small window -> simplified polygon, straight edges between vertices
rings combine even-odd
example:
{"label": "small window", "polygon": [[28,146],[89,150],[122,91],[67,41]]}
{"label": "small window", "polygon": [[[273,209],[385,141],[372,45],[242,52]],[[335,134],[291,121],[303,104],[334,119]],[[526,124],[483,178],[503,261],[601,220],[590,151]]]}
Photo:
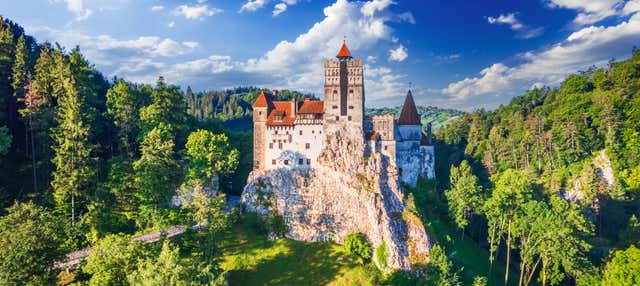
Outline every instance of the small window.
{"label": "small window", "polygon": [[306,149],[310,149],[310,143],[306,143],[305,146]]}
{"label": "small window", "polygon": [[312,134],[315,134],[315,130],[312,130]]}
{"label": "small window", "polygon": [[259,115],[262,115],[262,113],[263,112],[259,111]]}
{"label": "small window", "polygon": [[386,151],[388,146],[384,146],[384,150]]}
{"label": "small window", "polygon": [[284,165],[288,165],[289,161],[288,160],[284,160]]}
{"label": "small window", "polygon": [[337,109],[339,107],[337,105],[333,105],[332,107],[333,109]]}
{"label": "small window", "polygon": [[339,121],[339,116],[336,116],[336,119],[334,120]]}
{"label": "small window", "polygon": [[272,165],[276,165],[276,161],[274,158],[272,161]]}
{"label": "small window", "polygon": [[273,149],[273,143],[269,143],[269,149]]}
{"label": "small window", "polygon": [[354,108],[351,104],[348,108],[350,109],[354,109]]}
{"label": "small window", "polygon": [[303,159],[299,159],[298,163],[299,165],[303,165]]}
{"label": "small window", "polygon": [[352,94],[353,94],[354,91],[353,90],[349,90],[349,93]]}
{"label": "small window", "polygon": [[348,116],[348,121],[351,121],[352,120],[352,116]]}
{"label": "small window", "polygon": [[299,135],[303,135],[303,131],[301,129],[299,132]]}
{"label": "small window", "polygon": [[280,142],[277,144],[279,145],[279,149],[282,149],[283,148],[283,144]]}
{"label": "small window", "polygon": [[310,165],[311,160],[309,159],[307,159],[307,165]]}
{"label": "small window", "polygon": [[278,133],[278,131],[276,129],[275,132],[276,136]]}

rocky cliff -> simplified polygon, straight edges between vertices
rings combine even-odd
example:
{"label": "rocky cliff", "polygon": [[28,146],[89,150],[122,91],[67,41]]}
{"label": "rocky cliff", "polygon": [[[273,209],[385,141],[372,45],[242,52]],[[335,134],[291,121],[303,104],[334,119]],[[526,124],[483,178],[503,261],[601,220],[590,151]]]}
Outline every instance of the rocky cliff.
{"label": "rocky cliff", "polygon": [[[367,154],[362,139],[344,137],[338,132],[327,138],[316,167],[292,169],[285,168],[268,171],[253,171],[241,197],[247,211],[265,215],[276,212],[283,217],[288,227],[287,237],[298,240],[313,241],[325,241],[330,240],[342,242],[347,235],[354,232],[363,232],[376,249],[383,241],[386,246],[386,267],[393,269],[411,269],[413,265],[427,263],[430,243],[423,225],[417,217],[405,211],[404,197],[397,179],[397,168],[379,153]],[[377,265],[383,269],[385,265]]]}

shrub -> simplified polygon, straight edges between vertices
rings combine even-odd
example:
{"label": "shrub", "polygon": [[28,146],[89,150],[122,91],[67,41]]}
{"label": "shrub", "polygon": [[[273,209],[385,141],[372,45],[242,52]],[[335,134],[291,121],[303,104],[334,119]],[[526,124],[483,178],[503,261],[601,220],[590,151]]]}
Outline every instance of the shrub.
{"label": "shrub", "polygon": [[283,237],[286,233],[288,230],[288,228],[282,216],[279,215],[275,213],[271,213],[266,219],[265,222],[265,226],[267,233],[276,235],[278,237]]}
{"label": "shrub", "polygon": [[351,255],[361,258],[365,262],[370,260],[372,256],[372,247],[363,233],[358,232],[352,233],[346,236],[344,247],[346,252]]}
{"label": "shrub", "polygon": [[379,267],[383,268],[383,269],[387,267],[387,259],[386,242],[383,241],[376,249],[376,261]]}

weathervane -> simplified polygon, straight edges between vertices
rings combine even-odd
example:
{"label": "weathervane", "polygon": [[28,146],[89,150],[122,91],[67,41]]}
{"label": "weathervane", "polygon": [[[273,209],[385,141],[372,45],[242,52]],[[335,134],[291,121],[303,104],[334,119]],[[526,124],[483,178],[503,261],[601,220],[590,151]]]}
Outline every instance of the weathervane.
{"label": "weathervane", "polygon": [[409,82],[409,90],[413,89],[412,88],[412,82]]}

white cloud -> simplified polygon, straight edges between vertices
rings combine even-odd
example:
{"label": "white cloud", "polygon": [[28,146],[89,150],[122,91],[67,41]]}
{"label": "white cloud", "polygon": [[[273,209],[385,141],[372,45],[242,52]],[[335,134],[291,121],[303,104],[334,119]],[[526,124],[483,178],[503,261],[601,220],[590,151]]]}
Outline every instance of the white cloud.
{"label": "white cloud", "polygon": [[198,42],[190,41],[186,41],[182,43],[183,45],[192,49],[194,49],[200,47],[200,44]]}
{"label": "white cloud", "polygon": [[156,5],[151,7],[151,11],[160,11],[164,9],[164,6],[160,5]]}
{"label": "white cloud", "polygon": [[452,83],[446,88],[441,91],[453,99],[464,100],[483,95],[493,94],[499,96],[511,96],[523,93],[523,89],[534,84],[557,85],[569,74],[589,67],[594,65],[599,66],[605,65],[610,58],[623,58],[630,55],[631,48],[640,41],[640,13],[635,13],[627,21],[611,26],[591,26],[583,28],[571,34],[563,41],[545,49],[529,52],[519,56],[523,63],[510,67],[502,63],[497,63],[481,71],[479,77],[473,77]]}
{"label": "white cloud", "polygon": [[223,10],[214,7],[210,7],[204,3],[200,5],[180,5],[174,10],[174,14],[185,17],[186,19],[195,20],[201,20],[205,17],[214,16],[212,15],[218,14],[223,12]]}
{"label": "white cloud", "polygon": [[72,31],[65,31],[53,29],[45,27],[29,29],[29,32],[33,34],[39,39],[46,41],[57,42],[66,47],[72,47],[79,45],[84,53],[90,61],[100,66],[111,67],[118,65],[120,61],[127,61],[133,58],[145,58],[168,57],[180,56],[187,54],[197,47],[199,43],[193,42],[187,42],[181,43],[169,38],[162,38],[155,36],[145,36],[130,40],[120,40],[107,35],[91,36]]}
{"label": "white cloud", "polygon": [[577,25],[581,26],[596,23],[606,18],[619,14],[621,6],[624,2],[624,0],[547,0],[550,7],[555,8],[565,8],[579,11],[579,13],[573,21]]}
{"label": "white cloud", "polygon": [[67,9],[75,15],[77,21],[83,20],[89,17],[93,12],[93,10],[86,8],[83,0],[52,0],[53,3],[65,3],[67,7]]}
{"label": "white cloud", "polygon": [[408,58],[408,51],[402,44],[395,49],[389,50],[389,59],[390,61],[394,61],[401,62]]}
{"label": "white cloud", "polygon": [[244,4],[242,5],[239,11],[240,12],[248,11],[252,12],[264,7],[269,1],[270,0],[249,0]]}
{"label": "white cloud", "polygon": [[623,15],[629,15],[634,13],[640,11],[640,0],[631,0],[627,2],[622,10]]}
{"label": "white cloud", "polygon": [[167,26],[170,28],[173,28],[175,25],[175,21],[170,21],[172,22],[169,22]]}
{"label": "white cloud", "polygon": [[274,17],[279,15],[287,10],[287,4],[285,3],[279,3],[274,6],[274,9],[272,13]]}
{"label": "white cloud", "polygon": [[497,17],[487,17],[488,23],[493,24],[500,24],[509,25],[510,29],[517,32],[516,36],[519,38],[523,38],[527,39],[531,38],[536,37],[542,34],[543,30],[542,28],[532,28],[524,24],[517,18],[515,13],[510,13],[508,14],[501,14]]}
{"label": "white cloud", "polygon": [[407,22],[411,24],[415,24],[416,22],[416,21],[413,15],[410,11],[408,11],[397,15],[397,17],[398,21],[403,22]]}
{"label": "white cloud", "polygon": [[371,56],[367,56],[366,60],[368,61],[366,62],[372,63],[376,63],[377,59],[377,57],[373,56],[369,55]]}
{"label": "white cloud", "polygon": [[[57,41],[66,46],[81,45],[83,54],[108,76],[121,76],[133,81],[153,83],[161,74],[170,82],[185,86],[189,85],[196,89],[226,88],[235,86],[254,85],[278,89],[287,88],[310,92],[322,95],[324,59],[334,59],[343,41],[343,35],[347,35],[347,44],[355,58],[366,57],[372,49],[383,43],[390,43],[394,32],[388,24],[397,20],[397,15],[389,9],[391,5],[370,15],[362,13],[362,8],[367,2],[350,2],[346,0],[336,0],[336,2],[324,8],[324,18],[310,27],[307,31],[299,35],[294,40],[280,42],[259,57],[246,60],[234,60],[229,57],[220,55],[182,60],[196,49],[204,49],[198,44],[155,37],[145,37],[129,40],[115,39],[109,36],[87,36],[72,31],[68,32],[48,30],[29,31],[40,39]],[[404,76],[386,67],[377,67],[372,61],[368,61],[366,69],[367,98],[369,105],[379,100],[394,100],[401,97],[406,91],[406,84],[401,82]],[[279,2],[288,4],[300,1],[282,0]]]}
{"label": "white cloud", "polygon": [[390,0],[372,0],[374,1],[367,2],[362,6],[361,11],[364,16],[372,17],[373,16],[375,12],[384,10],[391,5],[395,3],[394,2]]}

